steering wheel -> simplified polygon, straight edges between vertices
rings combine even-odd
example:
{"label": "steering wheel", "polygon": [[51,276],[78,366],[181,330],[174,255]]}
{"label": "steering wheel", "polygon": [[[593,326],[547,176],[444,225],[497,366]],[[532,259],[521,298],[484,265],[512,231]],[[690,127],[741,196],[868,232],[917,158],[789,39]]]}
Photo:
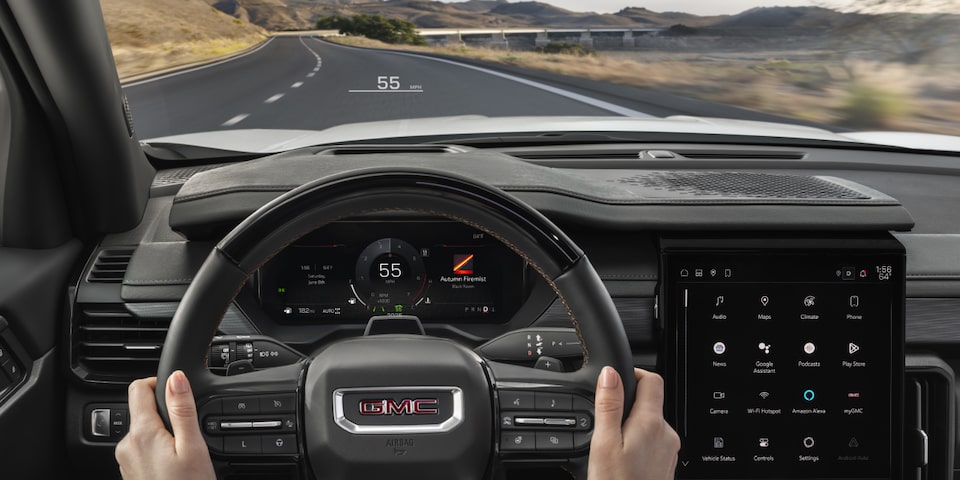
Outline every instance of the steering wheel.
{"label": "steering wheel", "polygon": [[[625,418],[636,395],[632,356],[620,318],[595,269],[575,243],[536,210],[503,191],[471,179],[429,169],[393,168],[359,170],[314,181],[288,192],[254,212],[227,235],[208,256],[186,292],[171,323],[160,358],[156,399],[160,415],[169,426],[163,386],[171,372],[182,369],[190,380],[198,403],[201,426],[214,458],[234,464],[293,465],[308,477],[342,479],[356,478],[479,479],[495,477],[506,463],[554,461],[584,478],[593,418],[593,394],[601,367],[611,364],[619,373],[625,386]],[[293,364],[231,376],[217,376],[206,368],[212,339],[227,308],[253,272],[301,236],[337,220],[360,215],[397,211],[451,219],[490,234],[523,258],[547,282],[567,310],[583,351],[583,367],[573,373],[542,370],[487,360],[474,351],[451,340],[421,335],[390,334],[358,337],[334,342]]]}

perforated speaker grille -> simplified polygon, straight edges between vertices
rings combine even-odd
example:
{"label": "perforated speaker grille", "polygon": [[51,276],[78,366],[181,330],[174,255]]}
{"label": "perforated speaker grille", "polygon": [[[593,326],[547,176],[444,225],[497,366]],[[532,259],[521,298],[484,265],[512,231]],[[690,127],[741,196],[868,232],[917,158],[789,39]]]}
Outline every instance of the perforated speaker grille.
{"label": "perforated speaker grille", "polygon": [[193,176],[198,173],[223,166],[225,164],[218,164],[216,165],[207,165],[187,167],[164,170],[158,171],[152,183],[152,187],[160,187],[172,185],[179,185],[184,183]]}
{"label": "perforated speaker grille", "polygon": [[746,198],[806,199],[863,200],[872,198],[850,188],[819,178],[809,176],[787,175],[741,172],[650,172],[617,179],[618,183],[640,186],[651,189],[679,194],[686,196],[716,196]]}

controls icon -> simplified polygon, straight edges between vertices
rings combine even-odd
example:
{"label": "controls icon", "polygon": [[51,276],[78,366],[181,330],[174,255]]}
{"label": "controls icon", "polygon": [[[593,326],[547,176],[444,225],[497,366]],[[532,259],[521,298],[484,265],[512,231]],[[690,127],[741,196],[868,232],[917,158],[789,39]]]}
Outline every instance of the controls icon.
{"label": "controls icon", "polygon": [[804,344],[803,349],[804,353],[809,354],[807,355],[813,354],[816,350],[816,346],[813,342],[808,342]]}
{"label": "controls icon", "polygon": [[814,400],[816,396],[815,392],[811,389],[808,389],[804,390],[803,395],[804,400],[808,401],[809,402]]}
{"label": "controls icon", "polygon": [[769,354],[772,347],[772,345],[764,342],[760,342],[758,345],[758,349],[759,349],[765,353],[763,354]]}
{"label": "controls icon", "polygon": [[703,269],[695,269],[695,277],[699,278],[703,277]]}
{"label": "controls icon", "polygon": [[770,446],[770,442],[769,438],[765,437],[761,437],[758,441],[758,444],[760,448],[767,448]]}
{"label": "controls icon", "polygon": [[808,308],[811,307],[815,306],[816,298],[815,296],[811,295],[807,296],[803,299],[803,305]]}
{"label": "controls icon", "polygon": [[810,449],[808,448],[812,448],[815,444],[815,439],[812,437],[808,436],[804,438],[802,442],[804,447]]}
{"label": "controls icon", "polygon": [[689,277],[689,270],[687,269],[681,269],[680,272],[680,277],[685,278]]}
{"label": "controls icon", "polygon": [[724,438],[722,437],[714,437],[713,440],[713,448],[718,449],[720,449],[724,448]]}
{"label": "controls icon", "polygon": [[848,353],[852,355],[853,354],[857,353],[860,349],[860,348],[857,344],[850,342],[848,345]]}
{"label": "controls icon", "polygon": [[718,355],[722,354],[726,351],[726,347],[724,343],[717,341],[713,346],[713,352]]}

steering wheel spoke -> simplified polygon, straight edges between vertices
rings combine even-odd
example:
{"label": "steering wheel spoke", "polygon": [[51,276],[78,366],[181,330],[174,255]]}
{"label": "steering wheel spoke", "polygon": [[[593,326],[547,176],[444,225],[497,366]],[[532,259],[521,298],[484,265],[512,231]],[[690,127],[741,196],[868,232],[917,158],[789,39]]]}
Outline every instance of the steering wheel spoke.
{"label": "steering wheel spoke", "polygon": [[565,464],[568,460],[587,456],[594,424],[593,383],[578,372],[563,373],[517,366],[498,362],[487,362],[494,380],[495,397],[497,401],[497,451],[501,461],[509,463],[542,462],[552,460]]}
{"label": "steering wheel spoke", "polygon": [[303,452],[302,389],[299,384],[305,362],[301,361],[295,364],[237,375],[224,377],[213,375],[199,376],[192,382],[198,405],[198,415],[205,440],[212,454],[232,460],[240,459],[253,460],[268,457],[285,457],[295,460],[300,458]]}

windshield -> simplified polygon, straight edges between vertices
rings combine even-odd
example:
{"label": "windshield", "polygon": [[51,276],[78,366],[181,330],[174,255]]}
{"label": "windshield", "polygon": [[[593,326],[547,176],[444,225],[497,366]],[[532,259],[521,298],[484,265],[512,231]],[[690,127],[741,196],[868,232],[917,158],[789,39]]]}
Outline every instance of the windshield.
{"label": "windshield", "polygon": [[101,0],[117,66],[140,139],[233,129],[288,129],[317,131],[348,123],[454,116],[566,116],[655,118],[685,116],[761,121],[818,127],[835,132],[894,131],[960,135],[960,2],[953,0],[729,0],[628,0],[509,2],[503,0],[348,2],[334,0],[251,2],[200,0]]}

